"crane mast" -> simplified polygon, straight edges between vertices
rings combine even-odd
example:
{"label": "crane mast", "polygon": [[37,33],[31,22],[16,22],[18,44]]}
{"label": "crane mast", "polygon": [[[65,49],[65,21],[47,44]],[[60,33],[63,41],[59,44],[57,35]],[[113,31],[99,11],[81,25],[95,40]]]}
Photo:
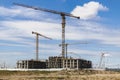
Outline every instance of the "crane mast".
{"label": "crane mast", "polygon": [[65,23],[66,25],[65,19],[65,15],[62,15],[61,13],[62,19],[62,55],[63,59],[65,56],[65,44],[64,46],[65,42]]}
{"label": "crane mast", "polygon": [[22,4],[17,3],[13,3],[13,4],[24,7],[31,8],[35,10],[39,10],[52,13],[57,14],[59,14],[62,18],[62,56],[64,59],[65,55],[65,44],[64,46],[65,42],[65,26],[66,22],[65,17],[67,16],[79,19],[81,17],[78,17],[68,13],[56,11],[54,10],[50,10],[48,9],[35,7]]}
{"label": "crane mast", "polygon": [[39,59],[38,57],[39,55],[38,56],[39,50],[39,36],[41,36],[48,39],[52,39],[50,38],[45,36],[39,33],[31,31],[33,32],[31,33],[36,35],[36,61],[40,60]]}

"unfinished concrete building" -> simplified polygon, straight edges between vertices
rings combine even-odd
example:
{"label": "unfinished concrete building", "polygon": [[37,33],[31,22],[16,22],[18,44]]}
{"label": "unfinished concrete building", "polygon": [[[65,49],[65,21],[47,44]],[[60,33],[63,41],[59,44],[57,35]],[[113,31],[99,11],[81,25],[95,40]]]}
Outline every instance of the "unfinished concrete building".
{"label": "unfinished concrete building", "polygon": [[92,68],[92,62],[87,60],[81,59],[71,58],[73,57],[68,58],[64,58],[55,56],[56,57],[49,57],[49,58],[46,63],[47,63],[46,66],[48,68],[63,68],[76,69],[88,68]]}
{"label": "unfinished concrete building", "polygon": [[91,61],[86,60],[82,59],[68,58],[69,59],[64,59],[63,64],[63,68],[77,69],[88,68],[92,68],[92,64]]}
{"label": "unfinished concrete building", "polygon": [[24,69],[45,69],[46,67],[46,62],[45,61],[41,61],[31,60],[21,60],[17,61],[17,68]]}
{"label": "unfinished concrete building", "polygon": [[49,57],[49,58],[46,62],[47,69],[48,68],[63,68],[63,64],[62,57],[54,56],[56,57]]}
{"label": "unfinished concrete building", "polygon": [[76,69],[91,68],[92,68],[92,62],[87,60],[75,58],[69,57],[71,58],[66,58],[55,56],[51,56],[53,57],[49,57],[49,59],[45,61],[41,61],[31,60],[19,60],[17,63],[17,68],[22,69],[39,69],[54,68],[61,68]]}

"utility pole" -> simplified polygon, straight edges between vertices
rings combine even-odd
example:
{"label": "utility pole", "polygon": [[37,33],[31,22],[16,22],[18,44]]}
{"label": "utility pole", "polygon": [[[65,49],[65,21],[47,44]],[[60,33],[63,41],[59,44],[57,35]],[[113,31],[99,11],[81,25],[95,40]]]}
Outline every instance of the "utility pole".
{"label": "utility pole", "polygon": [[52,39],[50,38],[45,36],[39,33],[31,31],[33,32],[31,33],[36,35],[36,61],[40,60],[39,59],[38,57],[39,55],[38,56],[39,50],[39,36],[41,36],[48,39]]}
{"label": "utility pole", "polygon": [[35,6],[30,6],[22,4],[17,3],[13,3],[13,4],[24,7],[31,8],[35,10],[39,10],[51,13],[58,14],[62,17],[62,56],[64,59],[65,55],[65,44],[64,46],[65,42],[65,26],[66,22],[65,18],[66,16],[76,18],[78,19],[81,18],[68,13],[56,11],[55,10],[51,10],[43,8],[33,7]]}

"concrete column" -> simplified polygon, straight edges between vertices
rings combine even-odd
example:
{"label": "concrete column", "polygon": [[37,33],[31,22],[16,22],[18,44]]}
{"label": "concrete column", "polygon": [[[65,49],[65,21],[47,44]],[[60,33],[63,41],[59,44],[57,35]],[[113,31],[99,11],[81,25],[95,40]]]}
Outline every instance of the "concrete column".
{"label": "concrete column", "polygon": [[19,68],[21,68],[21,62],[19,62]]}
{"label": "concrete column", "polygon": [[21,61],[20,66],[20,68],[24,68],[21,66],[23,65]]}
{"label": "concrete column", "polygon": [[26,61],[24,61],[24,69],[26,69]]}
{"label": "concrete column", "polygon": [[19,60],[17,63],[17,68],[19,68]]}
{"label": "concrete column", "polygon": [[63,61],[63,69],[64,67],[64,63],[65,65],[64,61],[65,63],[64,59],[62,59]]}
{"label": "concrete column", "polygon": [[23,68],[23,61],[21,61],[21,68]]}
{"label": "concrete column", "polygon": [[70,60],[70,69],[71,67],[71,58]]}
{"label": "concrete column", "polygon": [[68,61],[66,57],[66,70],[68,67]]}
{"label": "concrete column", "polygon": [[21,67],[22,65],[22,68],[24,68],[23,63],[24,65],[24,61],[22,61],[21,65],[22,63]]}
{"label": "concrete column", "polygon": [[73,61],[73,68],[75,68],[74,62],[74,58]]}
{"label": "concrete column", "polygon": [[79,69],[78,58],[77,60],[77,69]]}
{"label": "concrete column", "polygon": [[20,68],[20,64],[18,60],[18,67],[16,68]]}
{"label": "concrete column", "polygon": [[28,59],[27,61],[27,70],[28,68]]}
{"label": "concrete column", "polygon": [[23,65],[25,70],[25,61],[23,61],[24,64]]}

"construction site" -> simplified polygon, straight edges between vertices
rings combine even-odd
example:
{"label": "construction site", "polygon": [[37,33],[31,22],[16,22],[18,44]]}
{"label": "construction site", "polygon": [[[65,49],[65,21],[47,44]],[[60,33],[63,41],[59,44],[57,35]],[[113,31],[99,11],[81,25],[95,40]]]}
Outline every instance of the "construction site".
{"label": "construction site", "polygon": [[45,61],[41,61],[31,60],[21,60],[17,62],[17,68],[20,69],[45,69],[56,68],[71,69],[83,69],[92,68],[92,62],[87,60],[81,59],[77,59],[70,57],[72,58],[66,58],[68,59],[56,56],[55,57],[53,56],[51,57],[49,57],[49,59]]}
{"label": "construction site", "polygon": [[118,9],[120,1],[110,0],[111,1],[105,0],[74,0],[0,0],[0,57],[1,55],[0,62],[0,80],[120,80],[120,40],[120,32],[119,15],[120,11]]}
{"label": "construction site", "polygon": [[50,38],[41,34],[37,32],[33,32],[31,33],[36,35],[36,59],[28,60],[21,60],[17,61],[17,68],[22,69],[43,69],[56,68],[71,69],[79,69],[88,68],[92,68],[92,63],[91,61],[79,58],[75,58],[71,56],[69,56],[71,57],[67,56],[67,46],[70,44],[66,43],[65,36],[65,32],[66,16],[75,18],[80,19],[80,17],[74,16],[71,14],[66,13],[62,12],[58,12],[58,11],[51,10],[40,8],[35,7],[22,4],[16,3],[13,4],[19,6],[20,6],[28,8],[31,8],[35,10],[40,10],[42,11],[51,13],[60,15],[62,19],[62,42],[59,46],[63,47],[62,48],[61,52],[61,56],[50,56],[47,60],[41,61],[43,60],[39,60],[38,53],[39,55],[39,36],[44,37],[44,38],[52,40],[52,38]]}

